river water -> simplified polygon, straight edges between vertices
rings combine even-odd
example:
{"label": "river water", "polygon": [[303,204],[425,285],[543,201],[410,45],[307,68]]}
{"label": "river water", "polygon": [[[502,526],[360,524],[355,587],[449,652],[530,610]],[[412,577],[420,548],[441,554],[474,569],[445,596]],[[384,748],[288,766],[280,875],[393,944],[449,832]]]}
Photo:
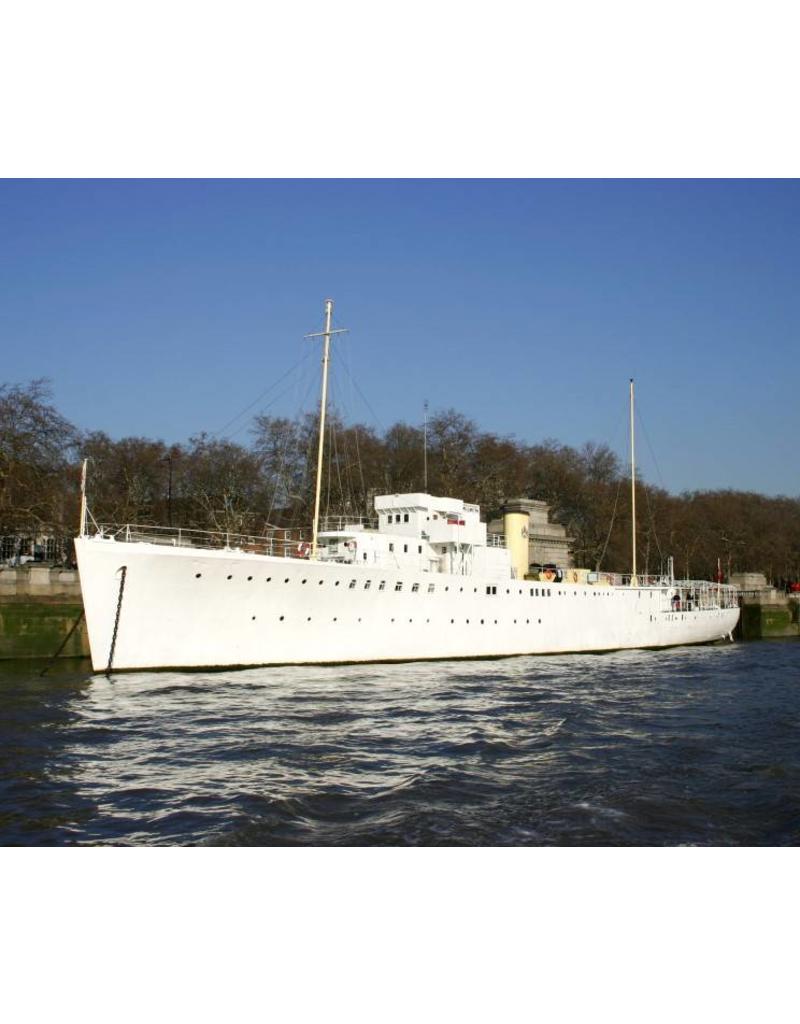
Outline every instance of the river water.
{"label": "river water", "polygon": [[63,663],[42,679],[40,665],[6,665],[0,674],[0,842],[4,845],[206,845],[788,845],[800,842],[800,643],[788,641],[630,652],[462,662],[311,668],[275,668],[209,673],[144,673],[94,676],[80,663]]}

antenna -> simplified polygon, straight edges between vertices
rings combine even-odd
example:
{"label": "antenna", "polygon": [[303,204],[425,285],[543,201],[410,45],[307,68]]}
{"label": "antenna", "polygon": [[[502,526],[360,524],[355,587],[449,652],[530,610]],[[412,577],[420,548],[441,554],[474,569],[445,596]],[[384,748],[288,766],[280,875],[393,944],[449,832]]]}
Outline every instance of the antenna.
{"label": "antenna", "polygon": [[427,454],[427,433],[428,411],[428,401],[426,398],[424,401],[424,492],[427,493],[428,489]]}
{"label": "antenna", "polygon": [[630,382],[630,433],[631,455],[631,490],[632,512],[632,565],[631,586],[638,586],[636,555],[636,503],[635,480],[635,446],[634,423],[634,381],[631,377]]}
{"label": "antenna", "polygon": [[333,307],[333,299],[325,299],[325,325],[323,331],[306,335],[307,339],[320,337],[324,338],[322,365],[322,385],[320,411],[320,422],[314,515],[312,533],[312,544],[310,558],[316,559],[319,519],[324,443],[324,434],[327,399],[328,372],[330,349],[330,340],[333,335],[345,333],[346,329],[331,330]]}

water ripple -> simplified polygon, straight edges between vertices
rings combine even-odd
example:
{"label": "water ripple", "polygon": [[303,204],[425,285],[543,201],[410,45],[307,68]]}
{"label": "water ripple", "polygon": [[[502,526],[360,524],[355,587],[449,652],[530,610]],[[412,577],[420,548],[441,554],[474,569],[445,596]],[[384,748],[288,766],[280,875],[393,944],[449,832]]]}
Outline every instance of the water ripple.
{"label": "water ripple", "polygon": [[71,670],[40,679],[27,667],[8,667],[0,679],[0,841],[6,844],[461,845],[530,845],[796,844],[800,839],[800,645],[791,642],[593,655],[407,665],[261,669],[215,673],[138,673],[106,679]]}

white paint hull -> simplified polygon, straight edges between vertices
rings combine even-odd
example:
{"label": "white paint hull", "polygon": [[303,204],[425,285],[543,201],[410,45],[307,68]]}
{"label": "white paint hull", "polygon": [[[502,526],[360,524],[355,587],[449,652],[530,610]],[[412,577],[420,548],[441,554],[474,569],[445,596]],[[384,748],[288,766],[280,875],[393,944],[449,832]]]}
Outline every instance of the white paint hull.
{"label": "white paint hull", "polygon": [[[123,567],[127,567],[113,660],[115,670],[468,658],[656,647],[708,642],[730,635],[740,616],[737,608],[672,612],[669,588],[637,588],[488,580],[471,577],[280,558],[234,551],[187,548],[85,537],[75,540],[93,665],[99,672],[108,666]],[[485,593],[488,582],[497,588],[496,596]]]}

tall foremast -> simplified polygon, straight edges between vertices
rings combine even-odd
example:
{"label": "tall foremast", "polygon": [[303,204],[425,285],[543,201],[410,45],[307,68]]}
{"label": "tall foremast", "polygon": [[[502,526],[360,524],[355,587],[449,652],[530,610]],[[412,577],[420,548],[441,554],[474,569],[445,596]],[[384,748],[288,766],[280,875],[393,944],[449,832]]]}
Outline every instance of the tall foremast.
{"label": "tall foremast", "polygon": [[322,471],[323,463],[325,422],[327,403],[328,374],[330,354],[330,343],[332,335],[345,333],[346,329],[332,329],[333,299],[325,299],[325,318],[323,331],[306,335],[306,338],[324,338],[322,364],[322,379],[320,409],[318,453],[315,493],[315,501],[312,534],[312,543],[310,556],[313,560],[317,557]]}

